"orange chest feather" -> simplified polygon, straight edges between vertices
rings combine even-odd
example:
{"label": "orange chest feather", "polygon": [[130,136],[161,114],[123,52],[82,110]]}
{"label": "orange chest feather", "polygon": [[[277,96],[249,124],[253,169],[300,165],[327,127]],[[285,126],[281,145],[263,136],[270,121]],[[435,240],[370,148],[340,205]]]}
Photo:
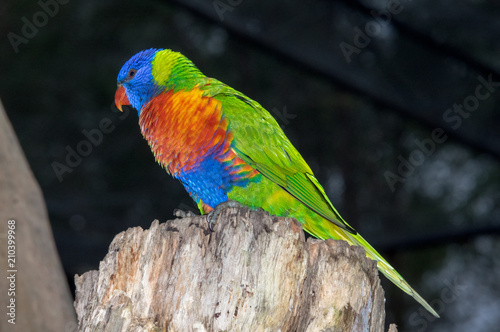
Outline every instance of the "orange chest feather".
{"label": "orange chest feather", "polygon": [[157,96],[144,106],[139,117],[139,122],[143,136],[148,142],[155,156],[156,160],[172,174],[193,169],[208,155],[216,155],[227,159],[229,154],[234,154],[230,149],[232,135],[228,130],[228,122],[222,115],[222,106],[220,102],[212,98],[202,96],[202,91],[195,88],[190,91],[169,91]]}

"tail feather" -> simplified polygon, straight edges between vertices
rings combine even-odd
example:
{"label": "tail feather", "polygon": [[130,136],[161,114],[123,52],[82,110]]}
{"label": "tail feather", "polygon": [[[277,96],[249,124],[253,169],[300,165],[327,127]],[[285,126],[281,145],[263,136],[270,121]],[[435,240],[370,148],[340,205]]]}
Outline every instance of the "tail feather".
{"label": "tail feather", "polygon": [[350,238],[353,243],[354,244],[361,246],[366,250],[367,256],[373,260],[377,261],[377,266],[380,271],[390,280],[402,290],[411,296],[427,310],[431,313],[436,317],[440,317],[438,313],[404,280],[404,278],[381,256],[360,234],[354,235],[346,233],[346,235]]}
{"label": "tail feather", "polygon": [[333,238],[339,240],[344,240],[351,245],[357,245],[363,247],[365,250],[368,258],[376,261],[378,269],[391,281],[406,293],[412,297],[434,316],[439,318],[439,314],[415,291],[393,267],[358,233],[354,235],[330,222],[326,223],[321,223],[313,222],[314,217],[310,219],[304,218],[306,222],[304,225],[304,229],[311,234],[322,239]]}
{"label": "tail feather", "polygon": [[[270,188],[274,188],[270,195],[266,197],[265,204],[260,204],[264,209],[275,215],[294,217],[301,222],[305,231],[318,238],[323,239],[332,238],[338,240],[343,240],[347,242],[351,245],[361,246],[365,249],[367,257],[376,261],[379,271],[402,290],[412,297],[426,309],[436,317],[439,317],[438,313],[414,290],[392,266],[358,233],[352,233],[338,226],[334,223],[316,213],[284,191],[275,191],[274,183]],[[237,200],[244,204],[252,204],[239,201],[241,197],[231,198]]]}

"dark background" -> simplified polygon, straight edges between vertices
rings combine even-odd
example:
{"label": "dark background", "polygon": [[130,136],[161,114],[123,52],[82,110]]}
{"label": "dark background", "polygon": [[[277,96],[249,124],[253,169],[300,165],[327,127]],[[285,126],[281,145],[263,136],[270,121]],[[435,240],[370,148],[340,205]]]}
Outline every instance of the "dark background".
{"label": "dark background", "polygon": [[[430,318],[417,303],[382,277],[386,293],[387,323],[396,322],[401,331],[494,331],[500,325],[500,241],[500,174],[499,170],[500,144],[500,86],[479,87],[486,81],[500,82],[500,5],[495,1],[289,1],[285,2],[240,0],[193,1],[32,1],[8,0],[0,2],[0,96],[45,196],[60,256],[72,288],[73,275],[97,268],[115,234],[136,225],[147,229],[154,219],[169,220],[174,208],[195,208],[185,190],[158,166],[140,132],[135,111],[119,114],[113,104],[117,73],[126,60],[138,51],[152,47],[170,48],[185,53],[206,75],[215,77],[255,99],[272,113],[309,164],[344,218],[378,249],[442,316],[438,321]],[[100,138],[96,132],[104,118],[113,126]],[[68,151],[85,152],[81,160],[68,156]],[[400,177],[391,187],[387,180],[388,172]],[[444,131],[437,143],[430,143],[434,132]],[[454,104],[473,111],[453,112]],[[83,132],[95,133],[93,145]],[[341,48],[356,50],[346,57]]]}

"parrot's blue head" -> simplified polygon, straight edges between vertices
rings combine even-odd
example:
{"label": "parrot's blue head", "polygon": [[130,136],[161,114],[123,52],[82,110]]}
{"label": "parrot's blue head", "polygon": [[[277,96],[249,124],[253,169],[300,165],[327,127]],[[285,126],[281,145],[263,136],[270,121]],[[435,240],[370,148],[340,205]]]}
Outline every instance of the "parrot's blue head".
{"label": "parrot's blue head", "polygon": [[168,89],[172,89],[176,90],[189,88],[196,84],[196,79],[204,76],[196,67],[192,62],[180,53],[167,49],[154,49],[152,48],[138,53],[128,60],[121,69],[117,78],[118,88],[115,95],[115,104],[121,111],[121,106],[126,105],[131,105],[140,113],[144,105],[159,94]]}
{"label": "parrot's blue head", "polygon": [[161,88],[155,81],[152,70],[152,63],[157,53],[163,49],[156,49],[152,48],[139,52],[132,57],[124,64],[119,73],[117,79],[118,88],[115,94],[115,105],[121,110],[123,105],[130,105],[136,109],[139,114],[144,104],[150,100],[160,92]]}

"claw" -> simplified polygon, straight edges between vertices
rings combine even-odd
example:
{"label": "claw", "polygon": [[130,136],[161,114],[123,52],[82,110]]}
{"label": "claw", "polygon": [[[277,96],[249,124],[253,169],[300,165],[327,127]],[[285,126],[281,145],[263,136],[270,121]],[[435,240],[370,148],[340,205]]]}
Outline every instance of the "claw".
{"label": "claw", "polygon": [[214,232],[214,228],[213,228],[215,224],[219,214],[221,213],[219,212],[218,214],[214,215],[214,211],[216,210],[212,210],[212,211],[208,213],[207,218],[208,225],[211,232]]}
{"label": "claw", "polygon": [[216,206],[212,211],[208,213],[207,218],[207,220],[209,228],[212,232],[214,231],[214,227],[216,223],[218,218],[222,211],[223,210],[227,208],[239,207],[243,207],[244,205],[236,201],[230,200],[223,202]]}

